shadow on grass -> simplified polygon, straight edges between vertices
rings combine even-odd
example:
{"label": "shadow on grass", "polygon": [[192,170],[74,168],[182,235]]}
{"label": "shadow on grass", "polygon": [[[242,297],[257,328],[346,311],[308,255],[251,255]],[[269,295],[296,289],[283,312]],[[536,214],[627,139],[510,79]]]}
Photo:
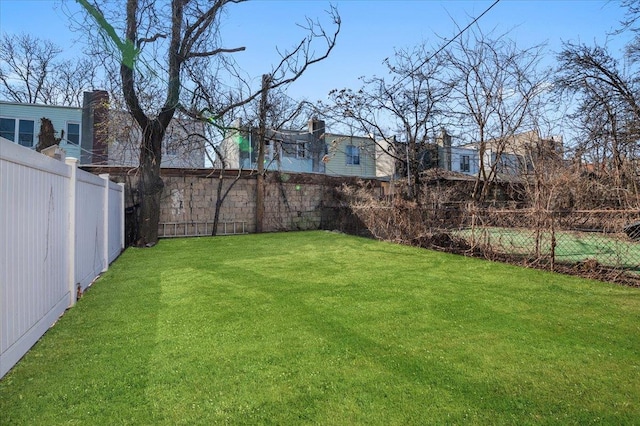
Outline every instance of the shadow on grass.
{"label": "shadow on grass", "polygon": [[72,423],[89,424],[99,418],[109,418],[115,423],[144,423],[153,418],[152,405],[145,393],[149,382],[150,364],[156,345],[160,289],[160,268],[151,269],[154,273],[142,275],[136,274],[135,262],[145,262],[139,251],[128,249],[106,274],[89,289],[82,299],[57,322],[0,383],[0,410],[7,424],[51,424]]}

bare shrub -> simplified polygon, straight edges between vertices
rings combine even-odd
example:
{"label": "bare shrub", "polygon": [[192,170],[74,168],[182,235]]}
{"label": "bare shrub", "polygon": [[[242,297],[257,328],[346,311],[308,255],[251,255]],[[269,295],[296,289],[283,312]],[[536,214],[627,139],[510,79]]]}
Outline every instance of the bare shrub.
{"label": "bare shrub", "polygon": [[427,188],[425,200],[433,200],[431,205],[420,204],[400,197],[379,197],[364,184],[349,186],[344,184],[339,191],[343,201],[368,229],[373,237],[381,240],[475,256],[532,267],[547,269],[613,282],[621,282],[631,285],[640,285],[640,244],[625,233],[625,228],[631,223],[637,222],[640,215],[637,210],[574,210],[570,209],[556,210],[532,207],[515,209],[480,206],[474,203],[454,202],[446,197],[456,193],[449,188]]}

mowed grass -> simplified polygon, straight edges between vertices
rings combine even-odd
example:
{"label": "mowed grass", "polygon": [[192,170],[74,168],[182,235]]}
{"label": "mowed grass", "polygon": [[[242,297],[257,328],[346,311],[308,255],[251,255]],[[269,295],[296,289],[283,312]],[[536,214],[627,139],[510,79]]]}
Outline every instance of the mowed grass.
{"label": "mowed grass", "polygon": [[631,288],[327,232],[309,232],[192,239],[163,240],[153,249],[128,249],[111,268],[0,383],[0,424],[50,425],[55,424],[449,424],[638,424],[640,417],[640,290]]}

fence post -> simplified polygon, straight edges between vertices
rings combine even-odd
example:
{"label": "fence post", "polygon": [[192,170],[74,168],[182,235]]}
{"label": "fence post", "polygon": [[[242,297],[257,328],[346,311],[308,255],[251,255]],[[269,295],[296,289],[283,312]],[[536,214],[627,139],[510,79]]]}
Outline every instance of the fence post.
{"label": "fence post", "polygon": [[120,217],[120,246],[121,252],[125,247],[125,183],[121,182],[117,184],[121,187],[120,204],[120,213],[119,211]]}
{"label": "fence post", "polygon": [[103,179],[105,187],[103,194],[103,213],[104,211],[103,220],[103,239],[102,250],[103,268],[101,272],[107,271],[109,264],[109,174],[100,174],[99,177]]}
{"label": "fence post", "polygon": [[551,231],[551,271],[555,270],[556,245],[555,224],[554,215],[554,211],[550,211]]}
{"label": "fence post", "polygon": [[65,162],[70,168],[69,191],[68,204],[69,213],[68,211],[69,218],[67,228],[67,251],[68,284],[69,294],[69,307],[74,306],[77,300],[76,275],[75,260],[76,262],[76,197],[77,175],[77,167],[78,159],[71,157],[65,159]]}

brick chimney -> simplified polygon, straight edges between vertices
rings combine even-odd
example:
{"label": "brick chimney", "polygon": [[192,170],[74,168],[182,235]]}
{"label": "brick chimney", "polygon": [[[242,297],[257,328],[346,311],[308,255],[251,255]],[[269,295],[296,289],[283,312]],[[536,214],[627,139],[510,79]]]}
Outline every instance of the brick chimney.
{"label": "brick chimney", "polygon": [[83,98],[81,156],[80,164],[99,164],[104,165],[108,164],[108,129],[109,107],[109,97],[108,92],[101,90],[95,90],[91,92],[84,92]]}

